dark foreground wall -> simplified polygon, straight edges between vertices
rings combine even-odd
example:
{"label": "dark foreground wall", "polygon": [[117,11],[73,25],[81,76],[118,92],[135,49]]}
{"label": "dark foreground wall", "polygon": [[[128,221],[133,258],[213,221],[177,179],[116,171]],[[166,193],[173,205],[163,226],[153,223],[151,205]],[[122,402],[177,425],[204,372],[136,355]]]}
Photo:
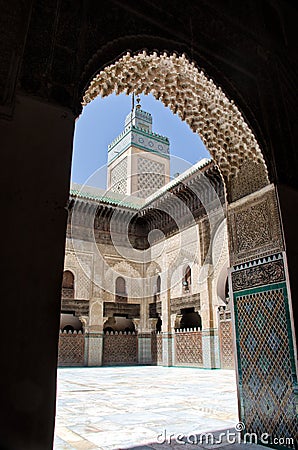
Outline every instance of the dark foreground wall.
{"label": "dark foreground wall", "polygon": [[73,127],[73,115],[67,110],[25,97],[17,97],[13,120],[0,122],[1,174],[1,190],[2,220],[5,230],[1,244],[1,297],[5,305],[5,312],[2,316],[2,334],[9,339],[1,348],[2,369],[0,374],[2,414],[0,437],[0,448],[18,450],[51,448],[54,424],[57,354],[59,331],[61,286],[63,266],[63,254],[67,213],[65,207],[68,195]]}

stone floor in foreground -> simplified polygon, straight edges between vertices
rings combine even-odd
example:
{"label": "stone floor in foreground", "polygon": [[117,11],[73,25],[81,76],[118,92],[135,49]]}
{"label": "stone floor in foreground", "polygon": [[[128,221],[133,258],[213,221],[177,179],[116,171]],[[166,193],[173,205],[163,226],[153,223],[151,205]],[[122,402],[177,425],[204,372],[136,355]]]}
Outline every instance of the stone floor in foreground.
{"label": "stone floor in foreground", "polygon": [[[234,427],[237,423],[237,399],[234,370],[209,370],[190,368],[176,368],[140,366],[138,367],[64,368],[58,369],[57,406],[54,449],[105,449],[152,448],[156,449],[177,448],[181,449],[211,447],[205,444],[200,445],[188,444],[182,445],[179,440],[194,440],[194,435],[210,431],[228,429],[235,431]],[[230,448],[224,435],[222,440],[225,450]],[[180,436],[176,439],[177,433],[185,436]],[[216,437],[214,442],[221,441]]]}

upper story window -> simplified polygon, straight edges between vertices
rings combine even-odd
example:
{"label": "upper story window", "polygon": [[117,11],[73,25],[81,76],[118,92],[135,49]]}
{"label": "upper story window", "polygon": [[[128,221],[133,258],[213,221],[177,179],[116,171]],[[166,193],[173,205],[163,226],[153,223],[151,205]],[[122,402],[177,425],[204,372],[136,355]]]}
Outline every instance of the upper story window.
{"label": "upper story window", "polygon": [[159,301],[160,297],[161,285],[161,277],[158,275],[156,280],[156,284],[154,288],[154,302]]}
{"label": "upper story window", "polygon": [[156,283],[156,293],[159,294],[160,294],[161,288],[161,279],[160,275],[158,275]]}
{"label": "upper story window", "polygon": [[230,297],[229,287],[229,283],[228,278],[227,278],[225,286],[225,297],[226,303],[229,303]]}
{"label": "upper story window", "polygon": [[67,270],[63,272],[62,291],[62,298],[74,298],[74,276],[72,272],[68,270]]}
{"label": "upper story window", "polygon": [[188,292],[190,292],[192,280],[191,279],[191,269],[188,265],[184,273],[184,277],[182,282],[183,286],[183,291],[187,293]]}
{"label": "upper story window", "polygon": [[122,277],[118,277],[116,280],[115,288],[116,300],[118,302],[127,302],[127,298],[126,285],[125,279]]}

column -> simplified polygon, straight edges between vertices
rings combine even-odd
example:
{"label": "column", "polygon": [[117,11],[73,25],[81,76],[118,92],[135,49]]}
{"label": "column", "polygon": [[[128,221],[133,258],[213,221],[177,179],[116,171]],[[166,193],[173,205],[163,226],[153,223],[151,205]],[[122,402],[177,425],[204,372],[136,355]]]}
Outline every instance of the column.
{"label": "column", "polygon": [[204,368],[212,369],[220,367],[219,356],[219,350],[218,331],[215,326],[214,313],[212,289],[213,275],[213,266],[210,264],[205,264],[202,268],[200,274],[200,293],[201,307],[202,329],[202,343],[203,365]]}
{"label": "column", "polygon": [[140,330],[138,336],[138,343],[139,345],[138,350],[139,360],[139,364],[148,365],[152,365],[151,348],[151,328],[149,320],[149,299],[150,298],[146,297],[142,299],[140,307],[140,315],[141,319],[140,324]]}
{"label": "column", "polygon": [[172,343],[172,365],[175,365],[176,358],[175,349],[176,345],[175,341],[176,337],[175,332],[175,328],[178,328],[181,320],[182,316],[181,314],[178,314],[174,313],[176,314],[171,314],[171,325]]}
{"label": "column", "polygon": [[173,344],[172,342],[173,338],[172,333],[170,311],[170,296],[169,281],[168,279],[162,280],[162,284],[166,282],[166,289],[162,289],[160,296],[161,300],[162,312],[162,338],[163,366],[172,366],[173,362],[173,355],[172,348]]}
{"label": "column", "polygon": [[[74,123],[74,115],[66,108],[26,96],[19,96],[15,99],[13,116],[8,120],[0,118],[1,164],[3,169],[1,176],[2,190],[2,220],[5,231],[1,245],[2,268],[1,273],[1,293],[3,298],[9,298],[6,307],[7,316],[15,319],[12,333],[10,321],[3,321],[2,328],[3,336],[9,337],[7,345],[3,345],[1,356],[6,369],[1,371],[2,396],[1,400],[4,410],[11,412],[2,416],[1,445],[6,448],[39,449],[47,449],[51,447],[54,425],[56,394],[56,373],[58,348],[62,277],[64,262],[65,236],[67,217],[66,207],[69,196],[69,184]],[[32,326],[28,326],[28,317]]]}
{"label": "column", "polygon": [[142,298],[140,305],[140,318],[134,319],[133,318],[133,322],[138,333],[138,364],[143,365],[152,365],[151,344],[151,324],[149,320],[149,298]]}
{"label": "column", "polygon": [[84,343],[84,366],[88,366],[88,344],[86,336],[87,336],[87,332],[89,321],[89,317],[87,316],[79,316],[79,320],[81,321],[83,329]]}
{"label": "column", "polygon": [[157,332],[156,331],[156,327],[158,319],[156,318],[149,318],[149,325],[151,333]]}
{"label": "column", "polygon": [[103,360],[103,341],[104,337],[103,332],[103,326],[104,322],[103,313],[103,300],[94,298],[90,301],[89,318],[89,323],[86,329],[85,339],[86,347],[85,352],[87,365],[95,367],[102,366]]}

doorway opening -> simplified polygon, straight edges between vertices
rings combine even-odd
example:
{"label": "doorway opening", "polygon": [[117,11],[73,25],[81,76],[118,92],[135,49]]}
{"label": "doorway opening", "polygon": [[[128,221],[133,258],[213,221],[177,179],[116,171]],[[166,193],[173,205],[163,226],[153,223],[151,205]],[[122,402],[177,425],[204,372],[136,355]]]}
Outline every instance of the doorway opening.
{"label": "doorway opening", "polygon": [[[125,280],[127,299],[123,312],[128,318],[134,308],[133,322],[138,335],[137,352],[137,364],[175,365],[176,354],[173,350],[173,340],[187,341],[186,349],[190,348],[190,337],[174,331],[180,316],[194,314],[201,319],[202,334],[196,337],[194,347],[199,355],[201,367],[217,368],[223,363],[218,352],[218,327],[226,302],[216,294],[218,281],[229,253],[234,259],[233,249],[228,250],[225,203],[235,202],[249,194],[265,189],[269,192],[269,180],[263,156],[254,136],[233,102],[229,101],[219,88],[183,56],[148,54],[144,52],[134,56],[126,55],[100,72],[90,85],[84,98],[86,104],[99,95],[105,97],[115,91],[138,94],[151,92],[201,136],[213,159],[200,161],[184,173],[177,172],[171,181],[169,176],[167,140],[160,134],[148,136],[152,131],[152,119],[142,109],[138,98],[127,117],[124,131],[110,144],[107,173],[109,196],[87,185],[82,189],[77,186],[71,191],[76,204],[71,211],[71,225],[92,224],[93,243],[100,254],[98,267],[104,268],[104,276],[93,270],[92,284],[97,286],[96,296],[89,298],[89,314],[85,321],[88,340],[87,365],[102,365],[104,354],[93,350],[104,340],[98,337],[103,331],[105,315],[118,294],[111,288],[119,276]],[[79,246],[76,256],[84,276],[90,272],[91,256]],[[160,293],[153,293],[152,284],[158,273],[161,279]],[[105,251],[111,241],[117,248],[119,257]],[[165,245],[171,246],[171,256],[162,263],[160,256],[166,254]],[[133,238],[125,239],[125,232],[129,228],[135,231]],[[155,317],[150,317],[148,306],[155,303]],[[232,318],[225,314],[225,319],[233,323]],[[158,322],[162,334],[156,333]],[[211,214],[210,204],[217,214]],[[209,359],[203,352],[207,347]],[[143,227],[137,226],[141,219]],[[187,273],[182,271],[187,264]],[[250,249],[244,248],[247,255]],[[139,131],[133,136],[134,129]]]}

